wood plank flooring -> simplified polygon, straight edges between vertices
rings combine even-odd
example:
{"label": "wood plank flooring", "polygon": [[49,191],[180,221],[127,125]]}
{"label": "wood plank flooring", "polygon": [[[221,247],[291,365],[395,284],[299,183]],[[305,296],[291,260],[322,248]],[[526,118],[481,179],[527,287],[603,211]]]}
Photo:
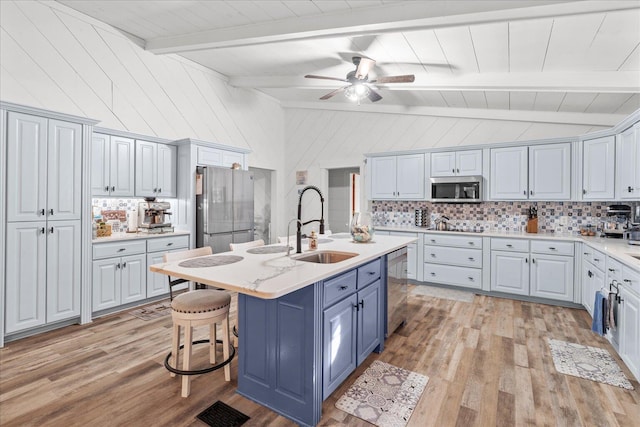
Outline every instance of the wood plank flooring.
{"label": "wood plank flooring", "polygon": [[[429,376],[428,385],[410,421],[409,426],[640,426],[640,386],[605,339],[590,331],[590,318],[585,311],[476,295],[473,304],[412,294],[409,299],[408,322],[386,341],[385,352],[371,355],[324,403],[320,425],[366,426],[370,424],[336,409],[334,403],[358,375],[376,358]],[[76,325],[7,344],[0,352],[0,426],[203,426],[194,416],[219,399],[251,417],[246,426],[294,426],[292,422],[234,393],[237,383],[237,358],[232,362],[232,382],[225,383],[222,369],[194,378],[190,398],[180,398],[180,377],[171,378],[162,365],[171,343],[171,316],[145,321],[123,312],[99,319],[88,325]],[[557,373],[545,340],[549,337],[605,348],[613,355],[636,389],[631,391]],[[207,361],[206,346],[200,346],[194,357],[204,367]],[[204,337],[207,327],[197,331],[196,338]]]}

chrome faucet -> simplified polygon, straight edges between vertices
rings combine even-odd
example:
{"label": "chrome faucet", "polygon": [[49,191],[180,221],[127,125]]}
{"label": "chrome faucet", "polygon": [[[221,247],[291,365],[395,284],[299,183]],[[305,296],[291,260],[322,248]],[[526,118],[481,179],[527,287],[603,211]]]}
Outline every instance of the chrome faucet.
{"label": "chrome faucet", "polygon": [[290,238],[290,226],[292,222],[297,221],[299,225],[300,223],[301,225],[301,220],[295,218],[291,220],[290,220],[288,224],[287,231],[287,256],[290,256],[290,250],[291,248],[289,240]]}
{"label": "chrome faucet", "polygon": [[[302,226],[314,222],[320,222],[319,230],[319,234],[324,234],[324,217],[323,213],[324,209],[324,198],[319,188],[311,185],[301,189],[298,204],[297,220],[298,222],[297,227],[296,240],[297,248],[296,253],[301,253],[302,240],[302,236],[301,232]],[[321,203],[321,218],[307,221],[303,223],[301,220],[301,213],[302,207],[301,203],[303,194],[310,189],[316,191],[319,195]]]}

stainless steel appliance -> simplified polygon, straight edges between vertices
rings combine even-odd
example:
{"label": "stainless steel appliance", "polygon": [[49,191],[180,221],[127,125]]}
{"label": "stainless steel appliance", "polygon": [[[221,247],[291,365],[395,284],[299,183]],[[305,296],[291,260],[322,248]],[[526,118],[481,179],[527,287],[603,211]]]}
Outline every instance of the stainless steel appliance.
{"label": "stainless steel appliance", "polygon": [[464,176],[462,177],[445,177],[431,178],[431,202],[453,202],[478,203],[482,201],[483,193],[482,176]]}
{"label": "stainless steel appliance", "polygon": [[611,205],[607,208],[606,217],[603,219],[602,230],[603,237],[623,238],[625,233],[629,227],[631,215],[631,207],[628,205]]}
{"label": "stainless steel appliance", "polygon": [[138,209],[138,228],[140,232],[149,234],[154,233],[173,232],[173,228],[167,217],[172,214],[168,211],[172,205],[168,202],[159,202],[154,200],[139,202]]}
{"label": "stainless steel appliance", "polygon": [[398,327],[406,322],[407,310],[407,248],[405,247],[387,254],[387,320],[385,337],[390,336]]}
{"label": "stainless steel appliance", "polygon": [[254,192],[253,173],[248,171],[215,167],[197,167],[197,175],[196,208],[196,247],[210,246],[214,253],[229,251],[229,243],[242,243],[254,240]]}

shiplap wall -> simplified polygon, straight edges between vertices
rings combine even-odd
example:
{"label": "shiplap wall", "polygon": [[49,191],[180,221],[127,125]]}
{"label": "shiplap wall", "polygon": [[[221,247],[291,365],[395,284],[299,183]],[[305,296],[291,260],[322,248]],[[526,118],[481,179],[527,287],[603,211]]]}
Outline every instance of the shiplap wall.
{"label": "shiplap wall", "polygon": [[0,100],[101,120],[98,126],[169,139],[192,138],[251,150],[247,161],[250,166],[282,171],[284,163],[282,153],[284,149],[283,111],[279,103],[264,94],[251,90],[233,88],[227,84],[224,77],[195,63],[175,55],[155,55],[144,50],[114,28],[54,2],[14,1],[1,0],[0,8]]}
{"label": "shiplap wall", "polygon": [[[604,128],[595,126],[499,120],[491,120],[391,114],[361,113],[354,112],[285,108],[286,164],[284,174],[287,200],[285,214],[289,218],[294,218],[298,197],[298,190],[303,187],[295,184],[296,171],[307,170],[309,183],[317,186],[324,192],[328,191],[327,169],[350,167],[363,167],[364,153],[371,153],[447,147],[461,147],[479,144],[534,140],[539,139],[575,136]],[[305,193],[303,200],[303,220],[315,218],[320,211],[318,199]],[[366,170],[361,170],[361,188],[365,188]]]}

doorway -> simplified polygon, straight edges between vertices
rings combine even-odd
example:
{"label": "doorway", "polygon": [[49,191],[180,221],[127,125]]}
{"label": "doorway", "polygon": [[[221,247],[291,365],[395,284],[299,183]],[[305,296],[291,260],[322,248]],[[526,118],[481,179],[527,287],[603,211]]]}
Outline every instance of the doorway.
{"label": "doorway", "polygon": [[359,202],[360,196],[359,185],[360,181],[359,176],[360,169],[357,167],[350,168],[328,169],[329,174],[328,179],[329,183],[328,190],[328,218],[329,228],[333,233],[344,232],[349,232],[349,225],[354,211],[360,211]]}
{"label": "doorway", "polygon": [[272,223],[271,219],[273,188],[273,170],[249,167],[249,171],[253,172],[254,178],[254,240],[263,239],[267,245],[272,243],[271,238]]}

